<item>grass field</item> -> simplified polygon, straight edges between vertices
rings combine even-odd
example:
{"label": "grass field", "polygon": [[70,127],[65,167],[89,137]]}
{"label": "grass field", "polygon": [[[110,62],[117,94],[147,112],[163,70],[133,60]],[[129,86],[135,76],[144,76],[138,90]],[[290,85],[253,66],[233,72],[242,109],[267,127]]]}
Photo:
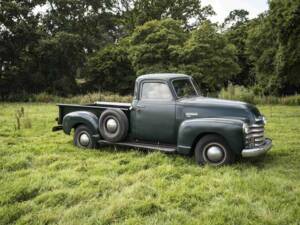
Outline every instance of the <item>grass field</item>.
{"label": "grass field", "polygon": [[[266,156],[255,160],[243,160],[232,166],[218,168],[197,166],[192,158],[162,153],[108,148],[96,150],[84,150],[73,147],[71,136],[67,136],[60,132],[52,133],[51,128],[55,123],[54,118],[58,116],[55,104],[0,104],[0,224],[68,224],[72,225],[95,224],[234,224],[300,224],[300,107],[286,106],[263,106],[259,109],[268,117],[267,134],[273,139],[274,147]],[[15,112],[23,106],[25,111],[25,116],[20,123],[21,129],[17,130]]]}

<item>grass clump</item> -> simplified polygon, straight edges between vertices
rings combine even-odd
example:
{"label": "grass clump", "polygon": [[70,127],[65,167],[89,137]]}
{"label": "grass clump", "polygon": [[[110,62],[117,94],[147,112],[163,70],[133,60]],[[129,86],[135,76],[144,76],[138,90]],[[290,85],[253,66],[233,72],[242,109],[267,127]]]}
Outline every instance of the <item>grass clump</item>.
{"label": "grass clump", "polygon": [[[72,145],[72,137],[59,132],[50,132],[55,123],[54,118],[57,117],[58,110],[55,104],[19,104],[5,104],[0,105],[0,177],[0,224],[70,224],[74,225],[93,224],[183,224],[191,225],[195,224],[298,224],[300,212],[300,143],[299,139],[300,127],[300,108],[293,106],[261,106],[260,110],[268,119],[266,130],[267,136],[273,139],[274,147],[266,156],[251,160],[244,159],[233,165],[219,168],[197,166],[193,158],[176,155],[119,148],[115,150],[108,147],[95,150],[78,149]],[[31,128],[14,130],[15,119],[14,113],[22,107],[34,122]]]}

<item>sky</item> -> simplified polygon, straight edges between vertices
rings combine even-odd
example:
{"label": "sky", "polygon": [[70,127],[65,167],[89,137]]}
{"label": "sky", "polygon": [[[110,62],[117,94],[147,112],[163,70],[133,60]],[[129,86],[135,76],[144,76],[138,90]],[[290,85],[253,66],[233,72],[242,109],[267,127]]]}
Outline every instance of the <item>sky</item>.
{"label": "sky", "polygon": [[201,0],[203,6],[206,5],[210,4],[213,8],[217,15],[210,18],[214,22],[218,22],[222,23],[224,20],[232,10],[237,9],[244,9],[248,11],[250,13],[249,18],[251,19],[255,17],[259,14],[267,10],[268,9],[268,5],[267,0]]}

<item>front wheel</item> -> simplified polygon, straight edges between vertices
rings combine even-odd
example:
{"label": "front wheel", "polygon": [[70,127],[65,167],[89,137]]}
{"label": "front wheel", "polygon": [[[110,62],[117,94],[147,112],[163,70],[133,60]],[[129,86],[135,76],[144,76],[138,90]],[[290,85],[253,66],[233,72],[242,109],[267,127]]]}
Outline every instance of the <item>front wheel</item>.
{"label": "front wheel", "polygon": [[233,163],[235,160],[235,155],[230,148],[226,142],[221,136],[215,135],[207,135],[200,139],[195,148],[195,158],[197,163],[201,165],[205,165],[206,164],[210,165],[217,166],[227,165]]}
{"label": "front wheel", "polygon": [[80,125],[75,129],[74,138],[74,145],[81,148],[95,148],[97,147],[97,143],[92,136],[93,134],[91,130],[86,126],[84,125]]}

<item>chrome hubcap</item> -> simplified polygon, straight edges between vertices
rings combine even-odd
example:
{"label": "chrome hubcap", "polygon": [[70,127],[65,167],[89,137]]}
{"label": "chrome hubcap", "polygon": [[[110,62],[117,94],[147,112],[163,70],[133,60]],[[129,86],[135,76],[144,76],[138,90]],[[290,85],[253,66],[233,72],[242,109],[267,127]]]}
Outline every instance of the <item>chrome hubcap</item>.
{"label": "chrome hubcap", "polygon": [[221,147],[217,146],[212,146],[207,149],[207,153],[206,153],[208,160],[212,161],[213,162],[217,162],[221,161],[224,155],[224,153]]}
{"label": "chrome hubcap", "polygon": [[108,131],[108,132],[113,133],[117,130],[118,125],[116,121],[117,120],[115,120],[111,118],[112,119],[108,119],[106,123],[106,127]]}
{"label": "chrome hubcap", "polygon": [[80,144],[83,146],[88,146],[89,142],[90,144],[90,139],[88,135],[84,133],[80,135],[79,140]]}

